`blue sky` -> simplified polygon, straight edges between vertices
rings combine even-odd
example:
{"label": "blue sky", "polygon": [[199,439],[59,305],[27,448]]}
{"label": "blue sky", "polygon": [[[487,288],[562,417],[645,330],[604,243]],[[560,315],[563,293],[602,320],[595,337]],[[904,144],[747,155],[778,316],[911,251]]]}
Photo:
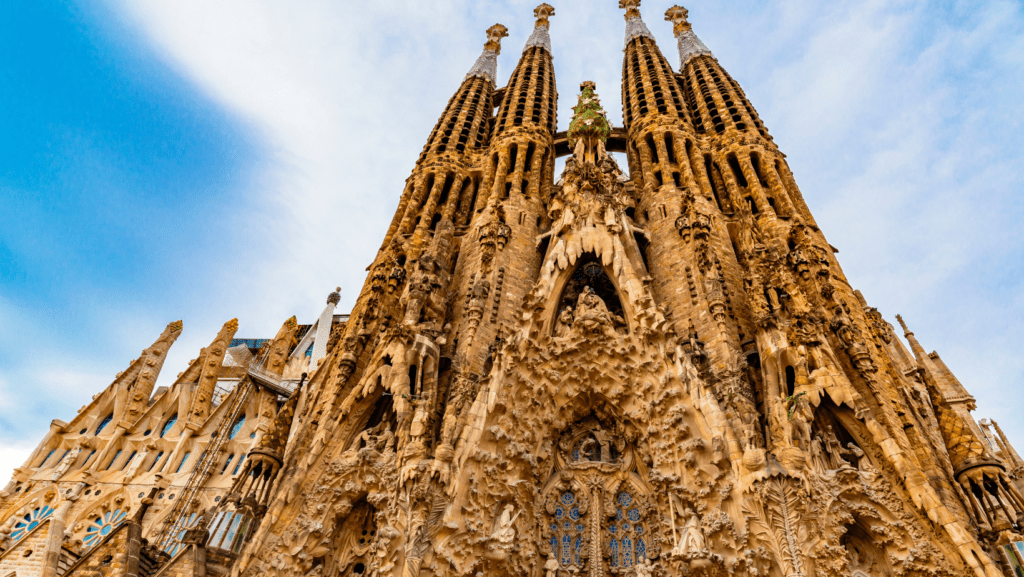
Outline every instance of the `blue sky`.
{"label": "blue sky", "polygon": [[[394,211],[402,186],[437,117],[479,53],[487,27],[499,21],[511,29],[498,62],[500,83],[506,80],[532,27],[533,1],[363,2],[324,0],[284,3],[267,0],[114,0],[93,2],[10,0],[0,29],[0,299],[0,478],[21,461],[55,418],[69,420],[173,320],[183,319],[185,330],[169,357],[159,384],[169,384],[227,319],[240,318],[239,337],[267,337],[292,313],[310,323],[335,285],[343,286],[341,309],[349,308]],[[1024,91],[1024,8],[1016,0],[697,1],[687,4],[695,30],[742,86],[787,157],[810,206],[853,284],[890,320],[901,312],[928,351],[935,348],[978,400],[978,417],[992,417],[1024,449],[1024,359],[1024,268],[1022,123],[1020,96]],[[620,87],[623,20],[614,0],[556,1],[551,31],[560,97],[559,125],[565,128],[579,81],[593,79],[614,124],[621,124]],[[670,62],[678,63],[670,25],[661,18],[670,1],[645,0],[640,10]]]}

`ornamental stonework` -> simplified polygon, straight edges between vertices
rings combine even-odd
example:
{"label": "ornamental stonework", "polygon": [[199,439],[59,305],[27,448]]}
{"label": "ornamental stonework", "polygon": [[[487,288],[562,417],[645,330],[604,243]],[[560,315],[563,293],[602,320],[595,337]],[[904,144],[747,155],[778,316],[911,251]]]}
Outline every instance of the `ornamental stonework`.
{"label": "ornamental stonework", "polygon": [[[674,69],[642,19],[639,0],[621,0],[626,36],[621,87],[582,83],[566,133],[557,132],[557,97],[550,32],[556,8],[544,3],[535,10],[535,26],[505,87],[498,88],[497,56],[508,30],[498,23],[487,30],[487,43],[426,141],[351,314],[337,314],[338,289],[329,295],[323,313],[309,325],[288,318],[273,339],[239,338],[230,319],[167,388],[153,389],[169,349],[185,327],[176,321],[68,423],[58,420],[0,495],[0,576],[438,577],[475,575],[549,577],[976,577],[1023,576],[1024,463],[996,422],[973,419],[974,399],[935,353],[927,353],[900,318],[908,349],[887,320],[852,288],[805,202],[784,157],[741,88],[694,32],[684,7],[668,9],[681,62]],[[600,90],[621,89],[624,126],[612,126],[598,96]]]}

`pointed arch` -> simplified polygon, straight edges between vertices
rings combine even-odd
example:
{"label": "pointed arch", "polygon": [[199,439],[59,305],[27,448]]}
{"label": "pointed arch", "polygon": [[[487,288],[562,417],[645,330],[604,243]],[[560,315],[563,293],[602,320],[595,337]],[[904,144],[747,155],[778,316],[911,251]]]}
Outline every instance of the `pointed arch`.
{"label": "pointed arch", "polygon": [[619,280],[610,266],[603,263],[593,250],[582,253],[573,266],[561,270],[554,284],[546,313],[547,324],[544,330],[549,334],[553,333],[558,323],[558,313],[567,306],[575,311],[579,295],[589,285],[601,299],[610,313],[623,319],[625,333],[631,333],[633,329],[632,321],[634,313],[626,287],[620,286]]}

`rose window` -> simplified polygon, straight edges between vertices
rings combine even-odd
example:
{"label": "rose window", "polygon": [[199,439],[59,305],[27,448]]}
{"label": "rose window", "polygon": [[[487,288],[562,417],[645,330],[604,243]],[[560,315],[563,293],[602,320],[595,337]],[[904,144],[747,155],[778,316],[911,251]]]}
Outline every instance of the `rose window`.
{"label": "rose window", "polygon": [[117,510],[113,511],[109,511],[95,518],[86,530],[86,535],[83,540],[83,544],[88,547],[92,547],[105,537],[119,525],[127,515],[127,511]]}
{"label": "rose window", "polygon": [[16,541],[22,538],[26,534],[36,527],[53,513],[54,509],[48,506],[45,506],[40,508],[36,508],[29,513],[24,515],[21,520],[14,525],[14,529],[11,534],[11,538]]}
{"label": "rose window", "polygon": [[551,531],[550,544],[553,558],[557,559],[562,567],[581,566],[581,557],[583,546],[584,525],[576,495],[571,491],[566,491],[559,496],[554,514],[554,518],[549,527]]}
{"label": "rose window", "polygon": [[609,541],[609,554],[611,567],[625,569],[631,567],[647,555],[647,542],[649,538],[642,522],[643,518],[639,504],[631,493],[624,491],[618,493],[615,498],[616,511],[614,519],[607,527],[607,537]]}

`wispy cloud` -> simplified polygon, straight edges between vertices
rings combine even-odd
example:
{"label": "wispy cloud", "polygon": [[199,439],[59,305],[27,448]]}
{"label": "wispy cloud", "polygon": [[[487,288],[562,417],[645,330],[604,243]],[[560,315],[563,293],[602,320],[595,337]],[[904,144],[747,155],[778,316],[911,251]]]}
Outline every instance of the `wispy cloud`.
{"label": "wispy cloud", "polygon": [[[103,29],[154,51],[166,66],[252,132],[251,168],[235,180],[229,202],[194,209],[216,213],[202,224],[205,242],[193,244],[183,296],[162,300],[159,294],[110,294],[109,306],[87,319],[93,334],[117,336],[104,344],[102,360],[90,358],[95,348],[85,342],[58,358],[29,346],[61,334],[60,321],[28,329],[32,339],[0,341],[11,352],[0,361],[27,378],[31,367],[62,367],[85,380],[64,384],[65,400],[45,386],[50,406],[32,405],[43,430],[52,417],[65,418],[111,380],[171,319],[184,318],[186,331],[171,352],[161,384],[174,377],[228,318],[239,316],[242,336],[268,336],[292,313],[309,322],[334,286],[343,285],[341,309],[350,307],[382,238],[409,172],[440,112],[479,53],[487,26],[499,21],[511,28],[498,64],[500,83],[509,76],[532,26],[532,2],[335,2],[108,0]],[[696,31],[742,85],[792,165],[803,192],[853,284],[889,318],[901,311],[926,347],[936,348],[979,400],[979,415],[997,418],[1009,434],[1024,444],[1024,426],[1016,423],[1024,402],[1004,393],[1024,386],[1024,368],[1018,351],[1022,336],[1020,197],[1024,159],[1018,141],[1023,118],[1016,101],[1024,86],[1024,20],[1019,3],[1007,1],[844,0],[826,3],[798,0],[723,4],[704,0],[688,4]],[[620,85],[623,21],[614,1],[573,0],[557,3],[551,31],[560,96],[559,125],[566,126],[579,81],[593,79],[614,123],[621,124]],[[641,11],[665,54],[676,64],[675,41],[661,15],[673,1],[646,0]],[[94,10],[82,8],[88,26],[101,26]],[[102,295],[103,275],[85,278]],[[21,311],[14,322],[29,322],[35,311]],[[198,231],[181,218],[181,235]],[[179,270],[157,265],[153,275]],[[25,439],[40,429],[18,429]]]}

